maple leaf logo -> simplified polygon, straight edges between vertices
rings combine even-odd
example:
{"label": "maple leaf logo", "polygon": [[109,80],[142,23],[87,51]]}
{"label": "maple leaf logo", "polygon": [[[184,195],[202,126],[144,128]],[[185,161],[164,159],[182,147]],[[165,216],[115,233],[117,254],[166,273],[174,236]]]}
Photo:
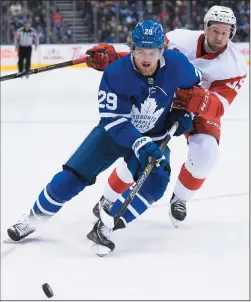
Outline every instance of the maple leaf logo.
{"label": "maple leaf logo", "polygon": [[154,98],[147,97],[147,99],[141,105],[140,111],[135,105],[132,106],[131,117],[132,115],[131,121],[134,126],[142,133],[144,133],[154,128],[156,122],[163,112],[165,108],[163,108],[156,110],[157,108],[157,104]]}

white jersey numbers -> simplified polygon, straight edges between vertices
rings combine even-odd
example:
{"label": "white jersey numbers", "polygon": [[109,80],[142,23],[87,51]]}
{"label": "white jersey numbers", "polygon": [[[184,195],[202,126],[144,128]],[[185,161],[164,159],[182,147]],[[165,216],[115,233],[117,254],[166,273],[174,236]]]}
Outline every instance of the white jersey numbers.
{"label": "white jersey numbers", "polygon": [[234,81],[234,83],[232,84],[229,82],[226,83],[226,86],[234,90],[238,93],[242,85],[245,80],[246,79],[242,78],[239,80]]}
{"label": "white jersey numbers", "polygon": [[[99,103],[99,108],[105,108],[105,107],[110,110],[116,110],[117,108],[117,95],[114,93],[110,92],[106,93],[104,90],[100,90],[98,94],[98,95],[100,98],[98,99]],[[102,103],[106,101],[106,105],[105,103]]]}

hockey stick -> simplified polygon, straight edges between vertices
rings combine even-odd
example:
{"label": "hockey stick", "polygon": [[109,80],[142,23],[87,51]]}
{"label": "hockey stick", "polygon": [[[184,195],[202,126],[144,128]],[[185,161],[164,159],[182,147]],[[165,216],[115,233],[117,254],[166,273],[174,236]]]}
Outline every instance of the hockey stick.
{"label": "hockey stick", "polygon": [[[150,162],[145,169],[140,177],[135,184],[132,190],[128,196],[125,200],[122,206],[118,212],[114,217],[109,215],[103,208],[100,202],[99,203],[99,208],[101,221],[109,228],[114,228],[114,227],[118,222],[121,217],[137,193],[138,192],[148,176],[155,165],[157,163],[153,162]],[[167,146],[171,138],[174,134],[178,127],[178,122],[175,122],[169,131],[168,134],[167,138],[164,140],[160,146],[160,150],[163,151]]]}
{"label": "hockey stick", "polygon": [[21,77],[25,75],[29,75],[47,71],[60,68],[74,65],[78,64],[85,63],[88,56],[85,56],[85,57],[78,59],[68,61],[47,66],[33,69],[29,70],[29,72],[21,72],[4,76],[0,77],[0,82],[8,80],[15,79]]}

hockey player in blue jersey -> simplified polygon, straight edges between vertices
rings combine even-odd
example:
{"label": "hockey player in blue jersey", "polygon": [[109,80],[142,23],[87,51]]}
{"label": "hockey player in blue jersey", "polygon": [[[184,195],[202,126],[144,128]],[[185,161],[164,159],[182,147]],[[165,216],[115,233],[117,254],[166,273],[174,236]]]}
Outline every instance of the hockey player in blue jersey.
{"label": "hockey player in blue jersey", "polygon": [[[106,68],[101,79],[98,96],[100,116],[100,122],[90,133],[71,157],[63,166],[62,170],[54,176],[50,182],[41,192],[28,215],[8,229],[8,234],[11,239],[18,241],[34,232],[40,223],[56,214],[66,202],[70,200],[79,193],[87,186],[94,184],[98,175],[113,164],[118,158],[123,158],[135,179],[140,175],[149,162],[150,157],[158,163],[140,190],[139,196],[149,203],[155,202],[163,196],[170,179],[170,151],[168,147],[163,153],[159,150],[159,145],[165,137],[167,132],[176,120],[180,123],[175,135],[180,135],[188,131],[192,125],[191,115],[183,110],[170,110],[174,93],[177,88],[189,88],[199,83],[201,79],[200,73],[188,60],[183,54],[172,50],[164,50],[164,33],[159,21],[145,20],[137,24],[132,33],[131,54],[118,60]],[[98,245],[104,246],[108,252],[114,249],[114,245],[106,236],[106,229],[99,219],[87,237]],[[129,218],[125,215],[125,220]]]}

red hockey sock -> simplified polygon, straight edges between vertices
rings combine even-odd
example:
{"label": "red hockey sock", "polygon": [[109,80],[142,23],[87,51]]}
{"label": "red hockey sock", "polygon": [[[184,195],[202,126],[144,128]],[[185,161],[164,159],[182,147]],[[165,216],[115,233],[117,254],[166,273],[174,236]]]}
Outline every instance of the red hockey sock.
{"label": "red hockey sock", "polygon": [[112,190],[116,192],[117,193],[121,194],[126,191],[129,187],[133,185],[133,183],[127,183],[122,180],[121,179],[118,175],[116,169],[117,168],[115,168],[112,173],[108,179],[108,182]]}
{"label": "red hockey sock", "polygon": [[203,184],[205,180],[206,179],[200,179],[193,177],[191,173],[186,169],[185,164],[183,164],[183,165],[178,178],[179,178],[180,181],[187,189],[192,190],[198,190]]}

